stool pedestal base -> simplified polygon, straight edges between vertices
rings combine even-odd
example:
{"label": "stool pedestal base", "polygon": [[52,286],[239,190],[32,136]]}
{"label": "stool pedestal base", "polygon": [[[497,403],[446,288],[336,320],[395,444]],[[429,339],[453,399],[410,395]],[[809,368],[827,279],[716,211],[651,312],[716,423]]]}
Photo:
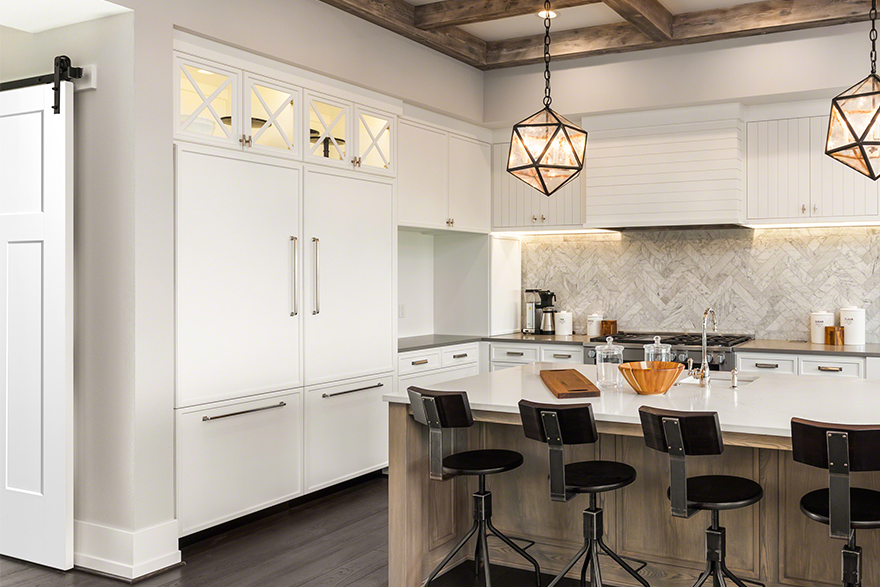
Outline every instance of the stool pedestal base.
{"label": "stool pedestal base", "polygon": [[850,539],[847,544],[842,550],[843,587],[861,587],[861,581],[862,567],[861,560],[862,548],[856,545],[855,534],[855,530],[853,530]]}
{"label": "stool pedestal base", "polygon": [[707,566],[693,587],[702,587],[712,577],[712,587],[726,587],[726,579],[728,579],[738,587],[745,587],[749,584],[764,587],[763,583],[739,578],[727,568],[725,560],[726,554],[726,530],[719,523],[719,514],[718,510],[711,510],[712,520],[711,525],[706,531]]}

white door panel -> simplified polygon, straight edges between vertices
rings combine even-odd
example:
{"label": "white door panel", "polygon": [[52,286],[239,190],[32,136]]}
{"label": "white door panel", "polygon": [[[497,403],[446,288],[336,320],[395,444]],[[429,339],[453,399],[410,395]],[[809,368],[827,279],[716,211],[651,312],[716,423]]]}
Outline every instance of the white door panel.
{"label": "white door panel", "polygon": [[297,294],[300,285],[298,264],[303,249],[299,233],[300,170],[291,164],[204,147],[180,145],[177,155],[177,407],[297,387],[302,384],[300,361],[300,299]]}
{"label": "white door panel", "polygon": [[72,209],[73,123],[73,85],[63,81],[61,91],[61,113],[53,113],[54,94],[49,84],[0,92],[0,187],[0,340],[0,451],[4,481],[0,485],[0,554],[60,569],[71,569],[73,561],[73,221]]}
{"label": "white door panel", "polygon": [[[304,252],[305,376],[307,385],[394,370],[393,307],[393,186],[386,181],[327,171],[307,170],[304,189]],[[352,352],[342,356],[338,353],[340,337],[348,341]]]}

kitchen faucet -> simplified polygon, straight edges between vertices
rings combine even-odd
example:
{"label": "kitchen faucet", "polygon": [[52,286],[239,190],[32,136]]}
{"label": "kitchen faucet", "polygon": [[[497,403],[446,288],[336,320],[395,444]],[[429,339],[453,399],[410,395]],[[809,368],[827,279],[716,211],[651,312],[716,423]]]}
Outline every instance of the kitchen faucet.
{"label": "kitchen faucet", "polygon": [[699,383],[701,387],[708,387],[710,384],[710,372],[707,357],[707,326],[709,314],[712,314],[713,331],[717,333],[717,319],[715,310],[710,307],[704,313],[702,323],[702,361],[699,373]]}

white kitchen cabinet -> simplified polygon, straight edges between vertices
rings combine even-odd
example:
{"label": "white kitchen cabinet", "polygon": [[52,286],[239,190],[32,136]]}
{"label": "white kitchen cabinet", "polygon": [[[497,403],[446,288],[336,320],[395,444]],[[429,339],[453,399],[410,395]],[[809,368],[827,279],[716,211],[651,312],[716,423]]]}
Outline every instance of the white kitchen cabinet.
{"label": "white kitchen cabinet", "polygon": [[398,357],[398,375],[404,375],[433,370],[441,367],[441,351],[437,348],[401,353]]}
{"label": "white kitchen cabinet", "polygon": [[466,364],[474,363],[478,363],[480,358],[479,345],[477,342],[472,344],[451,346],[441,348],[442,359],[441,363],[444,368],[455,367]]}
{"label": "white kitchen cabinet", "polygon": [[802,355],[783,353],[766,353],[751,351],[749,352],[736,352],[736,367],[739,372],[761,374],[765,373],[833,377],[843,377],[866,378],[866,361],[865,357],[829,354],[816,354]]}
{"label": "white kitchen cabinet", "polygon": [[177,511],[181,537],[204,529],[297,497],[303,494],[302,452],[303,448],[303,390],[295,390],[261,396],[255,399],[231,401],[176,410],[177,455],[176,459]]}
{"label": "white kitchen cabinet", "polygon": [[492,191],[492,166],[490,145],[431,126],[408,120],[401,120],[400,125],[399,188],[398,225],[408,227],[488,233],[490,229],[490,203]]}
{"label": "white kitchen cabinet", "polygon": [[388,465],[388,406],[382,399],[382,394],[391,393],[393,388],[393,376],[389,374],[379,377],[358,379],[328,386],[318,386],[305,389],[305,492],[311,492],[382,468]]}
{"label": "white kitchen cabinet", "polygon": [[880,380],[880,357],[866,357],[866,378],[874,380]]}
{"label": "white kitchen cabinet", "polygon": [[455,380],[480,374],[478,365],[473,363],[454,367],[434,370],[430,372],[406,376],[399,377],[398,382],[398,393],[405,394],[408,388],[412,386],[419,387],[425,389],[432,389],[433,386]]}
{"label": "white kitchen cabinet", "polygon": [[174,131],[175,137],[226,147],[241,149],[241,83],[242,71],[213,62],[175,53],[174,62],[175,71],[174,86]]}
{"label": "white kitchen cabinet", "polygon": [[815,116],[798,118],[749,122],[747,130],[747,220],[750,225],[773,224],[808,224],[826,221],[851,222],[880,220],[880,185],[824,155],[828,116]]}
{"label": "white kitchen cabinet", "polygon": [[798,373],[798,355],[789,354],[754,353],[736,352],[736,368],[741,373],[768,373],[793,375]]}
{"label": "white kitchen cabinet", "polygon": [[491,366],[493,371],[518,365],[539,362],[584,364],[584,345],[572,345],[502,342],[492,342],[491,347]]}
{"label": "white kitchen cabinet", "polygon": [[291,162],[196,145],[180,144],[176,146],[176,241],[177,407],[181,407],[303,386],[300,354],[302,325],[301,273],[300,202],[301,170]]}
{"label": "white kitchen cabinet", "polygon": [[540,349],[537,344],[517,343],[492,343],[491,348],[491,362],[526,363],[532,363],[540,361]]}
{"label": "white kitchen cabinet", "polygon": [[301,89],[272,79],[245,72],[244,77],[245,96],[242,122],[244,139],[242,143],[244,149],[275,156],[285,156],[296,159],[300,158],[302,154],[301,127],[301,106],[302,94]]}
{"label": "white kitchen cabinet", "polygon": [[585,221],[583,213],[583,177],[579,176],[549,197],[542,194],[506,171],[509,149],[509,143],[493,145],[493,166],[492,226],[494,231],[501,231],[582,229]]}
{"label": "white kitchen cabinet", "polygon": [[540,360],[544,362],[584,364],[584,347],[581,345],[568,347],[555,345],[553,346],[547,345],[540,348]]}
{"label": "white kitchen cabinet", "polygon": [[[405,352],[399,354],[398,381],[398,393],[406,393],[407,388],[411,386],[421,387],[430,389],[434,385],[465,377],[476,375],[480,373],[480,350],[479,343],[469,343],[465,344]],[[437,363],[432,358],[436,356],[440,359]],[[423,362],[430,357],[429,364]],[[414,362],[417,366],[413,367]]]}
{"label": "white kitchen cabinet", "polygon": [[[330,170],[309,169],[305,171],[303,253],[304,280],[305,384],[310,385],[394,371],[395,344],[393,316],[394,256],[393,186],[389,181],[374,177]],[[340,355],[340,336],[356,351]]]}

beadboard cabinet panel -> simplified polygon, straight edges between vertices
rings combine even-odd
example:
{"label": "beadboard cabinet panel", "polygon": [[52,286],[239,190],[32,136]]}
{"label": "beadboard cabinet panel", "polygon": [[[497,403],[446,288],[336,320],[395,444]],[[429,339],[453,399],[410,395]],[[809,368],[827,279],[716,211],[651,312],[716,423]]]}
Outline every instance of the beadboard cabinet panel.
{"label": "beadboard cabinet panel", "polygon": [[586,217],[586,227],[593,228],[718,224],[740,224],[745,218],[745,126],[740,120],[726,120],[590,132],[584,172]]}

